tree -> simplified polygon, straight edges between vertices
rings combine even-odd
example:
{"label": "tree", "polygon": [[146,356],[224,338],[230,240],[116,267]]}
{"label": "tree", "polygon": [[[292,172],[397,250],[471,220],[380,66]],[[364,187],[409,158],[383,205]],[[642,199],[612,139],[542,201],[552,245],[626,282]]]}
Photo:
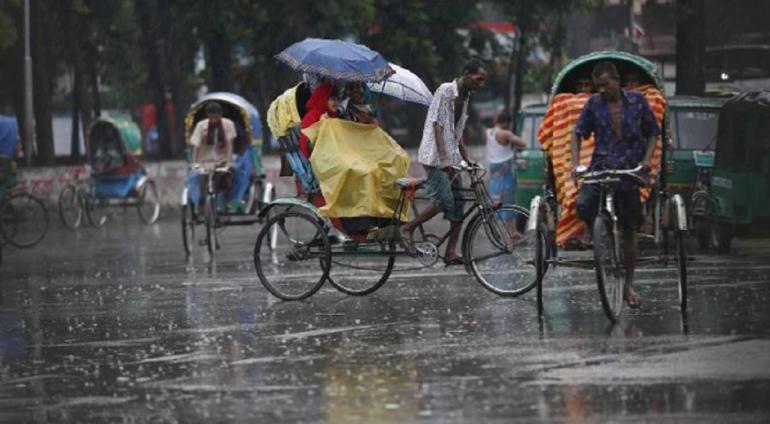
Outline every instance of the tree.
{"label": "tree", "polygon": [[677,0],[675,4],[676,26],[676,95],[701,95],[705,90],[704,58],[705,52],[705,39],[706,33],[704,15],[704,0]]}
{"label": "tree", "polygon": [[274,56],[293,43],[309,37],[334,38],[345,38],[352,35],[365,33],[371,26],[375,12],[373,0],[364,0],[353,2],[341,0],[332,0],[324,2],[308,2],[300,0],[284,0],[279,2],[266,0],[250,2],[240,0],[239,24],[236,29],[239,40],[243,40],[242,48],[248,55],[249,63],[243,68],[236,67],[235,78],[242,83],[241,89],[246,98],[254,102],[258,110],[265,112],[273,99],[285,89],[297,83],[300,76],[275,60]]}
{"label": "tree", "polygon": [[551,57],[551,65],[555,68],[559,66],[566,36],[563,17],[569,12],[576,9],[587,8],[597,2],[593,0],[542,0],[538,1],[524,0],[496,0],[506,16],[510,16],[518,30],[515,46],[510,55],[508,73],[509,88],[504,97],[505,109],[513,115],[520,109],[523,92],[524,76],[527,70],[527,59],[529,55],[531,46],[538,42],[550,47]]}
{"label": "tree", "polygon": [[21,34],[22,28],[18,28],[16,23],[21,21],[21,4],[19,0],[11,0],[0,3],[0,75],[9,76],[15,75],[15,78],[0,78],[0,114],[14,109],[20,110],[21,97],[22,75],[23,77],[22,61],[14,58],[23,58]]}

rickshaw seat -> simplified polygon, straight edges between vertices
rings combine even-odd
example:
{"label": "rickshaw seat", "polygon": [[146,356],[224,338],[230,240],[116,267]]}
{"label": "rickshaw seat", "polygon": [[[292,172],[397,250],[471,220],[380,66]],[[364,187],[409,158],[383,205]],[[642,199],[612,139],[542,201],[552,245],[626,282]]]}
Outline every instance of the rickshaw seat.
{"label": "rickshaw seat", "polygon": [[422,187],[426,182],[426,178],[415,178],[403,177],[405,178],[400,178],[395,181],[395,186],[402,190],[413,189],[418,189]]}

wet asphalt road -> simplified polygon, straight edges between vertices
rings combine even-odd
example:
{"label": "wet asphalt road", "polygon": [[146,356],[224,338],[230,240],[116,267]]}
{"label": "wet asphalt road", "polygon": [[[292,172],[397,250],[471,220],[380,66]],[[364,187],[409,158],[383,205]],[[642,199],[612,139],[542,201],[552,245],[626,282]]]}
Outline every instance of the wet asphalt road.
{"label": "wet asphalt road", "polygon": [[502,299],[482,289],[461,267],[394,274],[381,290],[365,298],[348,297],[327,286],[307,302],[279,302],[258,283],[250,257],[257,227],[227,231],[221,237],[223,248],[215,262],[209,263],[203,250],[185,262],[176,221],[144,228],[131,217],[101,229],[55,230],[33,251],[6,250],[0,273],[0,422],[280,422],[642,422],[769,422],[770,413],[770,256],[741,254],[728,257],[696,256],[690,267],[690,313],[684,318],[677,308],[675,273],[657,267],[641,271],[639,289],[646,301],[641,311],[625,311],[621,324],[608,327],[590,271],[550,270],[546,278],[546,319],[538,321],[533,292],[518,299]]}

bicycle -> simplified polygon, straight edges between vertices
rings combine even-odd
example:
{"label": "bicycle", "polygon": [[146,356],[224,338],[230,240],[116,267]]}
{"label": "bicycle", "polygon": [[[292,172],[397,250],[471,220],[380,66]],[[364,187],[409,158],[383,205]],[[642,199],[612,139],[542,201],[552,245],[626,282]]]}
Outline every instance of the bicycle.
{"label": "bicycle", "polygon": [[[532,217],[536,218],[530,221],[530,228],[535,230],[541,235],[536,238],[538,257],[542,259],[538,268],[538,312],[542,316],[543,310],[542,280],[549,266],[563,266],[595,270],[601,303],[606,316],[613,322],[618,321],[622,309],[625,280],[625,264],[623,256],[623,233],[615,207],[615,186],[624,177],[633,178],[646,185],[646,182],[640,175],[642,166],[632,169],[580,172],[578,176],[583,179],[583,184],[596,185],[600,190],[599,209],[591,227],[593,239],[593,256],[592,260],[558,258],[555,244],[545,244],[542,240],[551,239],[544,235],[550,228],[546,223],[547,215],[554,212],[538,196],[533,201]],[[655,198],[655,232],[653,236],[641,235],[654,238],[660,250],[656,257],[637,257],[637,266],[652,263],[669,263],[667,230],[674,230],[676,247],[675,258],[679,275],[678,293],[682,311],[686,310],[687,285],[686,218],[684,203],[680,195],[676,194],[669,198],[666,190],[659,190]],[[666,220],[669,228],[664,228],[662,216],[668,208],[668,202],[672,205],[670,212],[671,217]]]}
{"label": "bicycle", "polygon": [[217,190],[217,183],[221,177],[230,172],[232,168],[220,166],[216,167],[193,165],[190,169],[206,177],[206,191],[205,198],[199,200],[204,204],[202,216],[197,212],[190,196],[189,190],[186,186],[183,193],[182,216],[181,222],[183,246],[187,255],[192,254],[195,242],[195,229],[197,225],[205,225],[205,238],[201,244],[206,245],[209,254],[213,257],[219,246],[218,233],[222,228],[230,226],[247,226],[262,222],[266,220],[257,213],[275,197],[275,189],[272,183],[266,181],[264,176],[255,177],[249,190],[249,195],[243,212],[224,210],[220,211],[218,199],[221,194]]}
{"label": "bicycle", "polygon": [[[426,180],[403,178],[395,182],[401,193],[392,217],[386,220],[385,225],[353,239],[342,239],[330,236],[331,228],[315,206],[299,199],[277,199],[260,213],[266,214],[272,208],[280,206],[286,208],[267,221],[256,240],[254,251],[254,265],[261,283],[270,293],[284,300],[301,300],[313,295],[327,281],[342,293],[361,296],[374,292],[386,282],[394,268],[396,256],[409,256],[404,250],[397,248],[398,230],[404,209]],[[463,198],[474,203],[464,212],[463,221],[470,219],[462,235],[462,257],[467,270],[472,273],[483,287],[501,296],[518,296],[535,286],[538,259],[527,257],[536,253],[533,249],[525,249],[526,241],[518,239],[513,231],[517,226],[524,228],[529,216],[527,209],[514,205],[499,205],[492,202],[483,179],[486,172],[481,166],[463,164],[455,169],[459,172],[467,172],[471,178],[470,187],[463,190]],[[438,261],[438,248],[446,238],[425,233],[424,229],[420,229],[421,239],[416,245],[420,267],[408,269],[420,269],[431,266]],[[273,249],[267,248],[265,242],[267,234],[278,233]],[[332,264],[344,267],[348,272],[331,274]]]}
{"label": "bicycle", "polygon": [[49,228],[49,218],[47,209],[42,200],[20,188],[14,187],[5,192],[0,199],[0,235],[4,242],[18,248],[30,248],[38,244],[45,236]]}

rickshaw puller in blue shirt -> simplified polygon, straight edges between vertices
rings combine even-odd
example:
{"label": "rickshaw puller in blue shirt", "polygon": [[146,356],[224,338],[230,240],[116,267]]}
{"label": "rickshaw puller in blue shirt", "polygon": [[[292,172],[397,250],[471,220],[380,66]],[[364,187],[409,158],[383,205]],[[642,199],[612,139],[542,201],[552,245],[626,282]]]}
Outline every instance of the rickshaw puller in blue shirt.
{"label": "rickshaw puller in blue shirt", "polygon": [[[592,79],[598,93],[593,95],[584,106],[572,137],[572,148],[573,178],[577,175],[581,139],[594,135],[595,147],[588,170],[629,169],[642,165],[644,172],[650,172],[650,164],[660,131],[654,115],[647,101],[641,93],[634,91],[627,91],[620,88],[620,77],[616,67],[610,62],[601,62],[593,68]],[[624,234],[625,282],[624,299],[631,308],[638,308],[641,304],[641,298],[633,288],[633,278],[636,265],[637,252],[636,231],[642,221],[642,207],[639,195],[639,183],[631,178],[623,178],[616,188],[615,195],[618,215]],[[577,214],[591,228],[599,207],[600,189],[594,185],[582,185],[577,200]]]}

